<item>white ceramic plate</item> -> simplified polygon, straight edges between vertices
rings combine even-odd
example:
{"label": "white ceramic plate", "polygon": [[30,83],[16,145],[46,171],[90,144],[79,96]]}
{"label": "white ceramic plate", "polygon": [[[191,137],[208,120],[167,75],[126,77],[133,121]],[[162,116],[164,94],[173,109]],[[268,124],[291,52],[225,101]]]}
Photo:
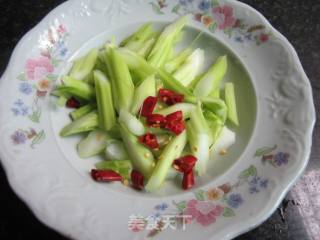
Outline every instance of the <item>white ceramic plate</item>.
{"label": "white ceramic plate", "polygon": [[[70,0],[56,8],[20,41],[14,51],[7,69],[0,82],[0,146],[1,160],[13,189],[28,205],[42,222],[63,234],[75,239],[142,239],[146,238],[165,239],[230,239],[260,224],[274,211],[290,187],[302,172],[307,163],[311,144],[311,137],[315,116],[310,85],[294,50],[287,40],[271,26],[261,14],[244,4],[236,1],[156,0],[145,1],[103,0]],[[66,70],[69,62],[92,47],[100,45],[114,36],[120,39],[134,31],[141,23],[153,21],[158,27],[188,12],[193,17],[186,31],[184,45],[200,31],[205,31],[198,43],[212,59],[221,54],[227,54],[229,59],[229,72],[225,79],[235,82],[240,110],[241,127],[237,130],[236,144],[229,150],[228,154],[213,161],[209,175],[197,182],[194,190],[184,192],[173,184],[167,184],[160,192],[153,194],[137,192],[119,183],[111,184],[97,184],[90,179],[88,172],[97,159],[79,160],[74,147],[79,138],[60,139],[56,133],[67,120],[64,110],[55,108],[48,94],[60,74]],[[187,224],[183,223],[182,215],[188,215]]]}

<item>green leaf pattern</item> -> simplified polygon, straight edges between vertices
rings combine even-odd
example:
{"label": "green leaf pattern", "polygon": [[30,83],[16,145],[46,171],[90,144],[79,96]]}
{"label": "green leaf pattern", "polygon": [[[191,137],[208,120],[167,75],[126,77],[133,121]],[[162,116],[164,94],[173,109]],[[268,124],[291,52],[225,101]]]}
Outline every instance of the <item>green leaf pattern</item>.
{"label": "green leaf pattern", "polygon": [[240,173],[239,178],[242,179],[246,179],[250,177],[251,176],[257,176],[257,169],[254,165],[250,165],[249,167]]}
{"label": "green leaf pattern", "polygon": [[270,153],[275,150],[276,150],[277,146],[276,143],[274,146],[268,147],[269,146],[265,147],[264,147],[257,149],[254,155],[256,157],[266,155]]}
{"label": "green leaf pattern", "polygon": [[225,207],[223,211],[223,216],[226,217],[231,217],[235,216],[235,213],[233,209],[228,207]]}
{"label": "green leaf pattern", "polygon": [[203,190],[199,190],[194,193],[197,200],[202,201],[206,200],[205,199],[205,191]]}

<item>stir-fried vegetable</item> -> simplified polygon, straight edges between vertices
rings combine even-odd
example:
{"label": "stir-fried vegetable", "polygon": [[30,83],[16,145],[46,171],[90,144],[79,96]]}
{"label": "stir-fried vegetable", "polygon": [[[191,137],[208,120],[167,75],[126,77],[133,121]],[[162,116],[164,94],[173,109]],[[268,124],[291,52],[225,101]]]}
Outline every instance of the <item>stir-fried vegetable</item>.
{"label": "stir-fried vegetable", "polygon": [[150,192],[154,191],[160,188],[163,183],[172,164],[175,159],[180,156],[186,144],[187,140],[187,135],[185,130],[184,132],[177,136],[172,139],[164,149],[162,153],[158,158],[158,161],[146,186],[146,190]]}
{"label": "stir-fried vegetable", "polygon": [[[229,82],[221,84],[227,71],[227,56],[220,56],[206,72],[202,72],[205,51],[193,46],[201,34],[193,42],[190,46],[175,54],[175,45],[181,40],[183,27],[187,24],[188,17],[184,16],[167,26],[160,32],[155,31],[151,23],[144,24],[135,32],[125,39],[117,46],[114,40],[76,60],[69,74],[62,77],[62,83],[51,93],[59,98],[59,102],[69,109],[74,109],[70,114],[72,121],[61,130],[60,135],[64,137],[80,133],[87,133],[77,146],[77,151],[80,158],[102,157],[102,161],[96,164],[96,169],[91,169],[91,175],[94,180],[100,182],[122,181],[126,185],[130,184],[135,190],[157,191],[166,181],[182,179],[181,184],[183,190],[189,189],[196,183],[195,174],[202,176],[208,171],[209,158],[216,158],[235,142],[235,133],[226,127],[230,122],[234,127],[239,125],[234,84]],[[219,98],[222,90],[223,97]]]}
{"label": "stir-fried vegetable", "polygon": [[188,20],[188,16],[183,16],[176,21],[167,26],[161,33],[157,39],[150,53],[147,58],[148,62],[152,66],[157,68],[162,67],[165,63],[170,57],[173,50],[174,44],[177,37],[180,33],[183,27],[184,27]]}
{"label": "stir-fried vegetable", "polygon": [[211,92],[214,92],[221,87],[220,86],[221,81],[225,74],[227,69],[227,60],[226,56],[221,56],[223,57],[219,57],[209,70],[199,79],[195,87],[194,91],[193,91],[197,98],[201,99],[208,96]]}
{"label": "stir-fried vegetable", "polygon": [[174,71],[173,76],[185,86],[189,86],[192,81],[199,73],[201,69],[204,64],[204,52],[203,50],[198,48],[189,56],[186,59],[179,68],[178,68]]}
{"label": "stir-fried vegetable", "polygon": [[111,80],[112,88],[112,92],[115,108],[118,112],[120,109],[129,110],[131,105],[134,93],[134,85],[127,65],[118,51],[112,47],[108,47],[106,55],[107,55],[107,61],[108,73]]}
{"label": "stir-fried vegetable", "polygon": [[192,153],[198,160],[196,164],[196,170],[197,174],[201,176],[205,173],[209,157],[210,135],[210,129],[203,114],[199,103],[198,106],[191,112],[190,117],[190,121],[187,122],[188,138],[189,145]]}
{"label": "stir-fried vegetable", "polygon": [[225,84],[225,99],[228,109],[228,114],[227,116],[230,121],[237,126],[239,125],[238,115],[237,112],[235,96],[234,87],[233,83],[229,83],[231,82]]}
{"label": "stir-fried vegetable", "polygon": [[98,127],[98,114],[96,110],[93,111],[81,117],[70,123],[63,128],[60,133],[60,136],[64,137],[75,134],[79,133],[86,132],[93,130]]}
{"label": "stir-fried vegetable", "polygon": [[110,137],[105,131],[97,129],[89,133],[86,138],[83,139],[78,143],[77,148],[78,155],[82,158],[87,158],[98,154],[104,151],[107,145],[107,140],[111,138]]}
{"label": "stir-fried vegetable", "polygon": [[95,69],[94,74],[95,85],[97,104],[100,124],[100,128],[107,131],[112,129],[116,122],[116,119],[112,96],[111,86],[109,81],[106,77],[101,71]]}
{"label": "stir-fried vegetable", "polygon": [[95,90],[92,86],[85,82],[74,79],[73,78],[68,76],[64,76],[63,79],[63,85],[60,85],[57,89],[60,93],[64,94],[68,94],[72,96],[75,96],[82,99],[87,100],[93,100],[95,97]]}
{"label": "stir-fried vegetable", "polygon": [[93,69],[97,59],[98,55],[98,51],[97,49],[93,49],[86,55],[80,58],[75,61],[71,70],[69,74],[69,76],[75,79],[80,80],[85,80],[91,73]]}
{"label": "stir-fried vegetable", "polygon": [[131,133],[130,132],[123,124],[120,124],[120,131],[122,139],[132,162],[133,167],[141,172],[144,176],[149,177],[152,173],[155,163],[153,155],[151,151],[140,143],[139,144],[138,138]]}
{"label": "stir-fried vegetable", "polygon": [[89,113],[95,109],[97,107],[93,104],[89,103],[90,104],[87,104],[75,110],[70,113],[70,116],[72,120],[75,120]]}

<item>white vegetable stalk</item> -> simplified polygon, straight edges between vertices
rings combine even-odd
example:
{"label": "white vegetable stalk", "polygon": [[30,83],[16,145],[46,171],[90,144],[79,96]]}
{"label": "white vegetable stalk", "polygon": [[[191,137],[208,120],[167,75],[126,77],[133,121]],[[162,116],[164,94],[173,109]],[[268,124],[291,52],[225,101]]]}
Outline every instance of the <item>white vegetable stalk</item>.
{"label": "white vegetable stalk", "polygon": [[127,111],[125,110],[120,110],[119,117],[119,122],[124,124],[133,135],[139,136],[143,135],[145,132],[145,128],[141,121],[139,120],[133,115]]}
{"label": "white vegetable stalk", "polygon": [[107,141],[106,146],[105,155],[107,159],[112,160],[120,160],[129,159],[128,153],[126,151],[123,142],[122,142],[118,140],[112,139]]}
{"label": "white vegetable stalk", "polygon": [[111,138],[110,137],[105,131],[99,130],[94,130],[89,133],[86,138],[82,139],[78,144],[77,146],[77,150],[79,157],[83,158],[87,158],[96,155],[100,153],[105,149],[107,140]]}
{"label": "white vegetable stalk", "polygon": [[189,86],[192,81],[201,71],[202,68],[204,64],[204,52],[201,48],[197,48],[185,61],[173,74],[173,76],[185,86]]}
{"label": "white vegetable stalk", "polygon": [[200,103],[196,108],[190,115],[190,121],[187,122],[187,128],[188,140],[190,148],[192,153],[197,159],[195,168],[196,172],[199,176],[203,175],[206,171],[207,165],[209,158],[209,151],[210,137],[209,133],[210,129],[203,115]]}
{"label": "white vegetable stalk", "polygon": [[235,133],[226,127],[224,126],[222,129],[219,137],[215,143],[212,147],[212,150],[210,156],[213,159],[217,159],[215,158],[219,157],[221,151],[225,151],[235,143],[236,137]]}

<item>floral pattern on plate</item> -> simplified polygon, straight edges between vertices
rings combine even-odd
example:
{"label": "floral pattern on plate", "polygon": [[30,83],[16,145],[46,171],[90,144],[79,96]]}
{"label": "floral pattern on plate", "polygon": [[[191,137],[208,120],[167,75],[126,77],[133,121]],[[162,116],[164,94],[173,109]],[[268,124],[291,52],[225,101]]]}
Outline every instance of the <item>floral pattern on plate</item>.
{"label": "floral pattern on plate", "polygon": [[[40,122],[41,114],[41,103],[58,77],[55,71],[66,55],[68,51],[67,47],[65,45],[65,40],[68,35],[67,28],[62,24],[57,25],[59,26],[49,28],[41,37],[41,42],[39,51],[39,55],[31,58],[28,58],[25,63],[23,72],[16,77],[20,81],[18,85],[19,97],[13,104],[11,110],[14,116],[19,116],[26,117],[31,121],[36,124]],[[42,142],[45,138],[45,134],[44,130],[40,130],[37,134],[34,129],[29,130],[33,133],[32,134],[27,130],[23,130],[19,129],[14,132],[11,137],[14,144],[16,145],[25,144],[27,140],[31,140],[31,147]]]}
{"label": "floral pattern on plate", "polygon": [[146,217],[139,215],[130,215],[128,228],[133,232],[139,232],[145,230],[149,231],[148,233],[148,237],[152,237],[169,227],[173,229],[184,229],[186,224],[190,224],[194,222],[205,227],[212,225],[221,217],[228,218],[236,216],[236,210],[242,206],[246,201],[238,187],[244,187],[252,195],[264,190],[268,188],[269,184],[269,179],[259,176],[257,169],[254,165],[251,165],[240,173],[235,183],[226,183],[217,187],[206,190],[201,189],[194,192],[194,198],[177,202],[173,200],[172,204],[165,203],[161,203],[155,206],[154,211],[150,216]]}
{"label": "floral pattern on plate", "polygon": [[154,11],[158,14],[165,14],[165,11],[170,11],[178,15],[191,14],[195,20],[201,22],[210,32],[215,33],[217,30],[222,32],[235,41],[240,43],[247,42],[254,42],[257,46],[269,41],[272,35],[271,31],[268,31],[265,26],[260,24],[252,25],[246,23],[244,19],[235,17],[237,16],[232,6],[226,4],[222,4],[217,0],[203,0],[199,1],[193,0],[177,0],[174,5],[169,5],[166,0],[157,0],[150,3]]}
{"label": "floral pattern on plate", "polygon": [[[246,201],[242,190],[238,189],[241,187],[250,194],[249,196],[257,194],[263,191],[269,187],[270,179],[259,176],[257,166],[251,165],[240,173],[236,182],[232,184],[228,182],[217,187],[206,190],[201,189],[194,192],[194,198],[177,202],[173,200],[172,204],[166,203],[160,203],[154,207],[154,211],[150,216],[146,217],[139,215],[130,215],[128,228],[133,232],[140,232],[146,230],[148,231],[148,237],[152,237],[170,227],[173,229],[185,229],[185,224],[189,224],[195,222],[205,227],[212,225],[222,217],[228,218],[236,216],[236,210],[242,206]],[[281,151],[271,155],[277,148],[277,145],[262,147],[256,150],[253,157],[261,157],[262,161],[266,161],[265,159],[275,167],[281,166],[288,163],[290,155]]]}
{"label": "floral pattern on plate", "polygon": [[273,152],[277,149],[277,145],[275,145],[270,147],[269,146],[258,149],[255,154],[256,157],[261,157],[262,162],[265,163],[267,163],[266,162],[270,164],[274,167],[280,167],[284,165],[288,164],[288,163],[290,159],[290,153],[280,151],[276,153]]}

